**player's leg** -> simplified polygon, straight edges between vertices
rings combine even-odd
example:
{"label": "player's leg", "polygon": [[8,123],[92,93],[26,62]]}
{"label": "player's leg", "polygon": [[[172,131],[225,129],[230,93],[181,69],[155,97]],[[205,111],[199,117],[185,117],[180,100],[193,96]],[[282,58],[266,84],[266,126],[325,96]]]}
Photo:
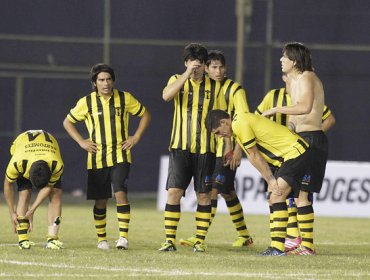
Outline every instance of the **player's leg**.
{"label": "player's leg", "polygon": [[[224,165],[222,157],[218,157],[217,159],[216,157],[216,164],[213,173],[211,181],[212,187],[210,195],[211,197],[211,217],[209,227],[210,227],[216,214],[217,210],[218,200],[218,196],[220,189],[223,185],[224,180],[225,176],[222,173],[223,165]],[[182,245],[186,246],[193,247],[194,245],[197,241],[196,234],[193,234],[192,236],[186,239],[180,239],[179,243]]]}
{"label": "player's leg", "polygon": [[48,213],[48,227],[47,242],[45,248],[50,249],[64,249],[63,243],[59,239],[59,231],[60,225],[62,218],[61,219],[62,211],[62,194],[63,192],[61,188],[61,184],[57,183],[53,188],[49,196]]}
{"label": "player's leg", "polygon": [[300,246],[301,240],[301,239],[298,227],[297,216],[297,207],[294,198],[288,198],[286,202],[287,203],[288,211],[288,216],[289,216],[287,228],[287,234],[285,242],[285,251],[287,252],[295,249]]}
{"label": "player's leg", "polygon": [[182,197],[184,193],[184,190],[176,187],[172,187],[167,189],[167,201],[165,206],[164,217],[165,232],[166,236],[166,241],[161,244],[161,248],[158,249],[161,251],[176,251],[176,245],[175,247],[176,242],[177,228],[180,220],[181,214],[180,202]]}
{"label": "player's leg", "polygon": [[225,200],[228,209],[233,225],[236,230],[238,234],[238,238],[234,242],[232,246],[235,247],[249,247],[253,246],[253,241],[248,230],[244,217],[244,214],[242,206],[238,197],[234,189],[228,193],[221,194]]}
{"label": "player's leg", "polygon": [[167,191],[167,199],[164,214],[164,222],[166,238],[165,242],[161,244],[160,251],[176,251],[176,241],[177,229],[181,215],[181,211],[180,202],[183,195],[192,178],[191,162],[188,151],[176,150],[170,150],[168,175],[166,187]]}
{"label": "player's leg", "polygon": [[297,252],[291,251],[298,255],[298,249],[301,251],[308,249],[307,254],[312,253],[313,255],[315,251],[314,248],[313,239],[314,217],[314,210],[311,202],[309,198],[309,192],[300,191],[298,199],[298,213],[297,217],[298,221],[299,229],[301,233],[302,240],[301,244],[301,248],[298,247]]}
{"label": "player's leg", "polygon": [[196,191],[198,204],[195,216],[196,220],[196,242],[193,247],[195,252],[204,252],[206,248],[205,243],[205,239],[210,225],[211,217],[211,194],[210,194],[212,187],[212,175],[214,170],[215,164],[215,155],[211,153],[202,154],[194,155],[192,159],[193,164],[194,184],[194,190]]}
{"label": "player's leg", "polygon": [[30,221],[24,217],[28,209],[28,206],[30,202],[31,194],[31,189],[26,189],[20,190],[18,193],[18,202],[16,208],[17,217],[18,223],[16,230],[18,236],[19,248],[22,249],[30,249],[31,244],[30,243],[28,233],[30,225]]}
{"label": "player's leg", "polygon": [[288,214],[286,202],[286,198],[292,190],[290,186],[285,179],[279,177],[277,180],[279,188],[282,193],[281,195],[278,195],[273,192],[271,193],[270,200],[273,213],[272,212],[273,222],[273,228],[271,232],[271,246],[270,244],[271,249],[268,253],[263,255],[279,256],[284,255],[284,246],[286,234],[286,230],[288,222]]}
{"label": "player's leg", "polygon": [[97,248],[104,250],[109,249],[109,245],[107,241],[106,232],[106,224],[107,202],[109,197],[112,197],[111,187],[110,172],[110,168],[103,168],[99,169],[94,169],[88,170],[88,178],[87,199],[95,201],[93,209],[93,213],[95,228],[98,239],[98,243]]}
{"label": "player's leg", "polygon": [[128,249],[128,235],[130,219],[130,206],[127,194],[127,182],[129,175],[130,167],[130,163],[121,163],[114,166],[111,170],[111,179],[114,193],[116,201],[116,206],[118,223],[119,229],[119,238],[116,244],[116,249]]}

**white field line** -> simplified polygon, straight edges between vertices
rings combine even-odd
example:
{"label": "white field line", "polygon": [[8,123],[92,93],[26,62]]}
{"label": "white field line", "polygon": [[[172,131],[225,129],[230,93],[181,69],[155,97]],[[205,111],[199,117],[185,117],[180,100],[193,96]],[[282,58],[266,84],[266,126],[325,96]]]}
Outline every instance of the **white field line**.
{"label": "white field line", "polygon": [[[303,277],[306,279],[317,279],[317,277],[324,278],[334,276],[330,273],[318,275],[314,273],[294,273],[278,274],[266,272],[267,273],[241,272],[194,272],[178,270],[167,270],[138,268],[138,269],[133,268],[115,267],[89,266],[81,266],[62,264],[54,264],[35,262],[27,262],[7,260],[0,260],[0,264],[31,266],[37,266],[62,269],[77,269],[118,272],[127,272],[131,274],[129,276],[170,276],[196,276],[200,275],[204,276],[233,277],[259,278],[278,279],[286,279],[288,278],[297,279],[297,277]],[[36,274],[19,272],[21,273],[19,275],[16,274],[13,275],[4,273],[0,273],[0,277],[5,277],[18,276],[20,275],[29,277],[53,276],[58,277],[72,276],[79,277],[101,277],[101,274],[91,274],[87,275],[85,274],[61,273],[51,274],[47,273],[43,274],[38,273]],[[354,273],[346,273],[345,276],[350,277],[370,276],[370,273],[362,273],[356,272]],[[122,273],[118,276],[122,277]],[[114,277],[115,275],[108,275]]]}

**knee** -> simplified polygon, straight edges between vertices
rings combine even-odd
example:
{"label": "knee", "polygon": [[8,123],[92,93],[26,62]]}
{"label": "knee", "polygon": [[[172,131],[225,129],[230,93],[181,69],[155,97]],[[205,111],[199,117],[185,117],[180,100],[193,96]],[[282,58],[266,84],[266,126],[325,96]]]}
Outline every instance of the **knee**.
{"label": "knee", "polygon": [[175,205],[180,203],[180,201],[184,193],[185,192],[181,189],[173,188],[169,188],[167,194],[167,203]]}
{"label": "knee", "polygon": [[102,199],[100,200],[95,200],[95,208],[100,209],[105,209],[107,206],[107,199]]}
{"label": "knee", "polygon": [[230,201],[236,198],[236,196],[235,192],[232,192],[228,194],[221,194],[221,195],[225,200],[226,201]]}
{"label": "knee", "polygon": [[207,205],[211,203],[210,198],[210,193],[197,193],[198,204],[203,205]]}

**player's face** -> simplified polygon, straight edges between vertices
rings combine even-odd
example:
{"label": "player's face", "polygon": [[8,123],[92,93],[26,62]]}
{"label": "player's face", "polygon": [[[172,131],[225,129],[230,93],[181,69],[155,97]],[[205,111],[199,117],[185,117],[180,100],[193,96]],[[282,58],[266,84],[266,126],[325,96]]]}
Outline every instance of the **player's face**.
{"label": "player's face", "polygon": [[212,130],[212,134],[213,132],[216,136],[223,137],[228,137],[232,136],[231,125],[230,120],[226,119],[222,119],[221,121],[220,119],[220,124],[218,128]]}
{"label": "player's face", "polygon": [[102,72],[97,75],[96,83],[95,83],[99,95],[103,95],[108,96],[106,95],[111,95],[113,91],[113,84],[114,84],[111,76],[110,73],[104,72]]}
{"label": "player's face", "polygon": [[291,72],[294,68],[294,61],[290,60],[286,54],[285,51],[283,55],[280,59],[282,71],[283,73],[287,73]]}
{"label": "player's face", "polygon": [[226,67],[218,60],[212,60],[208,67],[207,65],[205,69],[211,79],[218,81],[220,81],[224,78],[226,70]]}

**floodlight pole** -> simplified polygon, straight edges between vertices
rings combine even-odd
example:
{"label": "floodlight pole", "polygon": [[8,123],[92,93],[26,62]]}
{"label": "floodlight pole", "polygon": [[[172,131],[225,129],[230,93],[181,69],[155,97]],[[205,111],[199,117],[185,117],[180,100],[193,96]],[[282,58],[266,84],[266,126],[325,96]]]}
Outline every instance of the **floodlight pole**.
{"label": "floodlight pole", "polygon": [[236,47],[235,80],[241,84],[243,83],[244,69],[244,59],[245,43],[248,39],[251,29],[251,20],[253,9],[253,0],[236,0],[236,4],[237,30]]}

